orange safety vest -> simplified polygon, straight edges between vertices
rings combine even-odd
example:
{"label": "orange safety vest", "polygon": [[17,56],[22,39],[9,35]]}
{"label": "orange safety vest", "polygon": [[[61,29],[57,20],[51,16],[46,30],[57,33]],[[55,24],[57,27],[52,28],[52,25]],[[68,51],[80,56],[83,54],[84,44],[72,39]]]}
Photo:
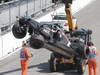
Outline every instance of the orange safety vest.
{"label": "orange safety vest", "polygon": [[89,48],[89,58],[96,58],[97,55],[97,51],[96,47],[92,46],[87,47]]}
{"label": "orange safety vest", "polygon": [[22,48],[20,52],[20,59],[23,60],[28,60],[28,58],[32,57],[32,53],[31,55],[28,51],[28,48]]}
{"label": "orange safety vest", "polygon": [[23,60],[27,60],[25,53],[25,48],[22,48],[20,54],[20,59]]}

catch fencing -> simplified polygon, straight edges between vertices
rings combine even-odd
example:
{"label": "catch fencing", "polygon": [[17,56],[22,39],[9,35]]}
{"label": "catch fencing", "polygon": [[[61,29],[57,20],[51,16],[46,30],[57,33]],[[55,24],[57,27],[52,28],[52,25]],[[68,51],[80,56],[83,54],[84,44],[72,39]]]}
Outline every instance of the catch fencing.
{"label": "catch fencing", "polygon": [[11,24],[12,26],[14,22],[15,24],[16,18],[16,16],[22,17],[23,16],[28,16],[33,17],[42,13],[46,11],[46,10],[54,5],[52,2],[52,0],[16,0],[9,2],[0,4],[0,34],[4,34],[10,30],[11,30]]}

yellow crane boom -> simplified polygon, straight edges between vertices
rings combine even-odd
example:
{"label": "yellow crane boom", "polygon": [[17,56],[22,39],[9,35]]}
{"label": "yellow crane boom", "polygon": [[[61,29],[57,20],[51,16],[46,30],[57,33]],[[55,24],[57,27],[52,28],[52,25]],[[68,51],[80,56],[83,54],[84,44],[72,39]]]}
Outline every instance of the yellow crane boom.
{"label": "yellow crane boom", "polygon": [[72,31],[78,28],[77,25],[76,26],[74,22],[73,24],[73,17],[72,19],[73,16],[71,10],[71,5],[73,0],[52,0],[53,4],[54,2],[55,4],[61,2],[59,3],[64,3],[65,5],[66,18],[68,20],[69,30]]}

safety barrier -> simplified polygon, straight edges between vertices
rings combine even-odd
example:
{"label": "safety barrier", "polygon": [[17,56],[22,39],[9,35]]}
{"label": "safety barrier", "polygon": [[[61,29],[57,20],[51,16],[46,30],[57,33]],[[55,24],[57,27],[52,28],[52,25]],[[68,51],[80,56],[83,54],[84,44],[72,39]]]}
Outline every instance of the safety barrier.
{"label": "safety barrier", "polygon": [[47,8],[50,7],[55,4],[52,3],[52,0],[15,0],[10,2],[0,4],[0,18],[3,18],[1,19],[0,20],[0,29],[2,25],[3,26],[8,25],[12,25],[12,22],[13,24],[16,20],[16,16],[23,17],[21,16],[25,16],[28,15],[26,16],[36,15],[41,12],[45,9],[49,9]]}

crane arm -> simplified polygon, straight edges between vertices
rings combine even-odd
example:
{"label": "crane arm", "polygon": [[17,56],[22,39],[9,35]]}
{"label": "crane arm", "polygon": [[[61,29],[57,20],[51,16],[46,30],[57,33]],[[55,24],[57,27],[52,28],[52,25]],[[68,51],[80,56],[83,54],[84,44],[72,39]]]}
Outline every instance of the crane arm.
{"label": "crane arm", "polygon": [[65,8],[66,16],[66,20],[68,20],[69,30],[72,31],[78,28],[77,25],[76,26],[73,22],[73,16],[71,10],[71,5],[73,0],[52,0],[53,4],[54,2],[55,4],[60,2],[61,3],[65,4]]}

